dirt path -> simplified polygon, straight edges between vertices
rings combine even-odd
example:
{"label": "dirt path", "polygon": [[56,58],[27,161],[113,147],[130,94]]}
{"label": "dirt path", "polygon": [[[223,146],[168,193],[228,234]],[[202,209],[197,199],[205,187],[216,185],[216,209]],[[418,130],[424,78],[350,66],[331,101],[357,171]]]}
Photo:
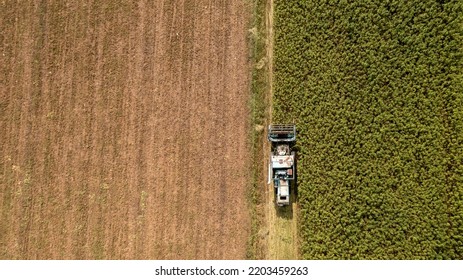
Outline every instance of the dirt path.
{"label": "dirt path", "polygon": [[[267,232],[267,259],[298,259],[297,242],[298,238],[297,231],[297,203],[295,202],[287,207],[279,207],[275,206],[275,198],[273,185],[269,185],[265,182],[266,189],[265,196],[266,200],[265,211],[265,225],[263,230]],[[266,7],[267,46],[268,68],[269,91],[270,117],[269,123],[271,123],[272,110],[273,76],[273,44],[274,40],[273,23],[274,4],[273,0],[268,0]],[[264,169],[268,173],[268,167],[269,159],[268,154],[270,150],[270,143],[264,143],[264,158],[266,159]],[[295,194],[292,192],[293,199]]]}

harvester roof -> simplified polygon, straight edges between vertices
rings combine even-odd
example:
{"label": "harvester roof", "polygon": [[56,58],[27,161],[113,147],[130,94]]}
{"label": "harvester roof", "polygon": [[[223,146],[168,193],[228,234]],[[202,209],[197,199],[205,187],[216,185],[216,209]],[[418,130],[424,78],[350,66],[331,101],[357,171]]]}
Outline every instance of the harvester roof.
{"label": "harvester roof", "polygon": [[283,156],[273,156],[273,155],[271,156],[272,168],[290,168],[292,167],[294,163],[294,159],[293,156],[289,155]]}

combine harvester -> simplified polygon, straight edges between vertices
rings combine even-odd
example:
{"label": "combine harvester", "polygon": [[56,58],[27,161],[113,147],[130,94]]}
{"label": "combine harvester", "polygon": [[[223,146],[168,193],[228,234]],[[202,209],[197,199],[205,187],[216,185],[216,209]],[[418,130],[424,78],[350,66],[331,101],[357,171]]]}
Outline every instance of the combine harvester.
{"label": "combine harvester", "polygon": [[276,204],[280,206],[290,205],[290,197],[291,189],[296,187],[296,170],[295,166],[296,154],[293,148],[296,138],[296,129],[295,125],[289,124],[274,124],[268,126],[268,139],[271,143],[272,147],[271,148],[269,168],[268,185],[273,181],[274,187],[276,191]]}

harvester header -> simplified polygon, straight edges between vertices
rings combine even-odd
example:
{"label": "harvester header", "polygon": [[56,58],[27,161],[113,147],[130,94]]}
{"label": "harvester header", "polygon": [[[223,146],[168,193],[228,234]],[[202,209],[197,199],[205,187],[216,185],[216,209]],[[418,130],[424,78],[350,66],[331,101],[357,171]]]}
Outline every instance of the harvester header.
{"label": "harvester header", "polygon": [[268,140],[272,142],[295,142],[296,138],[296,126],[291,124],[272,124],[274,125],[269,125],[268,132]]}

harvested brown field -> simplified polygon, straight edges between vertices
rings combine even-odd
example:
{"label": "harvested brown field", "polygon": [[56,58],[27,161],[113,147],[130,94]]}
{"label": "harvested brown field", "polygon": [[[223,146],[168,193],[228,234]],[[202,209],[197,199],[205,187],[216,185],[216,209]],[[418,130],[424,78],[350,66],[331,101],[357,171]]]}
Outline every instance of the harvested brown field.
{"label": "harvested brown field", "polygon": [[249,58],[247,36],[249,9],[244,0],[71,1],[2,1],[0,9],[0,143],[0,259],[241,259],[246,257],[246,245],[250,232],[250,217],[246,197],[249,175],[248,145],[247,141],[249,122]]}

